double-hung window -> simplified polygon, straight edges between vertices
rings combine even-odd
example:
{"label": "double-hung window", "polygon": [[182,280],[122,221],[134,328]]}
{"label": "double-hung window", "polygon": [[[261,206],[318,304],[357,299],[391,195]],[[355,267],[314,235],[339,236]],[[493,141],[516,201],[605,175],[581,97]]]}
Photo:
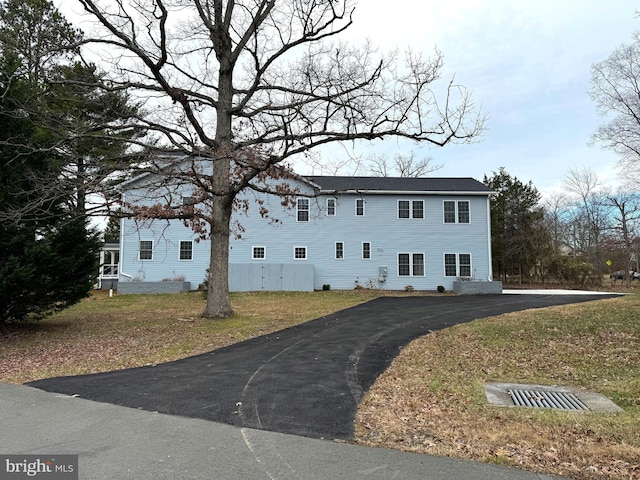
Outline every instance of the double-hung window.
{"label": "double-hung window", "polygon": [[335,216],[336,214],[336,199],[334,198],[328,198],[327,201],[327,215],[330,216]]}
{"label": "double-hung window", "polygon": [[461,201],[447,200],[443,202],[443,213],[444,223],[459,223],[466,224],[470,223],[470,201]]}
{"label": "double-hung window", "polygon": [[420,200],[398,200],[398,218],[403,219],[420,219],[424,218],[424,201]]}
{"label": "double-hung window", "polygon": [[153,260],[153,241],[147,240],[140,240],[139,243],[139,260]]}
{"label": "double-hung window", "polygon": [[417,277],[421,277],[425,275],[425,261],[423,253],[398,253],[398,276]]}
{"label": "double-hung window", "polygon": [[444,256],[444,260],[445,276],[452,277],[471,277],[472,268],[471,263],[471,254],[462,254],[446,253]]}
{"label": "double-hung window", "polygon": [[344,259],[344,242],[336,242],[335,245],[335,259],[339,260]]}
{"label": "double-hung window", "polygon": [[365,204],[364,199],[356,199],[355,204],[355,215],[358,216],[364,216],[365,214]]}
{"label": "double-hung window", "polygon": [[308,198],[299,198],[296,205],[297,207],[297,222],[309,222],[309,212],[310,202]]}
{"label": "double-hung window", "polygon": [[398,218],[403,219],[407,218],[406,219],[410,218],[410,201],[406,200],[399,200],[398,203]]}
{"label": "double-hung window", "polygon": [[192,260],[193,258],[193,241],[180,241],[179,248],[179,260],[183,261]]}
{"label": "double-hung window", "polygon": [[365,259],[371,259],[371,243],[369,242],[363,242],[362,245],[362,258]]}

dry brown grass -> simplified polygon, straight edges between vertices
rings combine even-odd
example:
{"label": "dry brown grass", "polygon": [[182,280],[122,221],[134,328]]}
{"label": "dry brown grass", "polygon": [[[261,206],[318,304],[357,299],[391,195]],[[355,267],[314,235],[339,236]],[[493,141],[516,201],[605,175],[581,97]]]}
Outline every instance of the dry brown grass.
{"label": "dry brown grass", "polygon": [[[640,297],[632,296],[627,298],[508,314],[436,332],[411,343],[378,380],[361,404],[357,419],[356,434],[359,443],[431,454],[478,460],[519,467],[536,472],[557,474],[577,479],[640,479],[640,340]],[[507,408],[488,405],[483,391],[484,382],[502,382],[564,385],[602,392],[625,409],[622,414],[576,413],[520,408]]]}
{"label": "dry brown grass", "polygon": [[208,351],[250,338],[286,328],[374,298],[381,292],[363,290],[346,292],[284,293],[249,293],[232,295],[232,304],[237,314],[233,318],[213,321],[201,319],[200,315],[204,309],[204,298],[198,293],[175,295],[121,295],[111,298],[104,292],[96,292],[78,305],[38,323],[13,326],[8,336],[0,337],[0,382],[21,383],[48,377],[92,373],[165,362]]}
{"label": "dry brown grass", "polygon": [[[480,460],[581,479],[639,479],[640,470],[640,295],[633,295],[627,298],[508,314],[436,332],[411,343],[380,378],[360,406],[356,426],[357,442],[425,453]],[[18,383],[54,376],[97,372],[163,362],[197,354],[284,328],[375,298],[388,292],[366,291],[339,292],[234,294],[231,299],[237,314],[232,319],[209,321],[199,318],[205,303],[199,294],[153,296],[125,295],[110,298],[100,291],[80,304],[42,322],[15,327],[7,337],[0,337],[0,381]],[[486,381],[557,384],[598,391],[608,396],[626,410],[621,414],[583,414],[488,406],[482,389]]]}

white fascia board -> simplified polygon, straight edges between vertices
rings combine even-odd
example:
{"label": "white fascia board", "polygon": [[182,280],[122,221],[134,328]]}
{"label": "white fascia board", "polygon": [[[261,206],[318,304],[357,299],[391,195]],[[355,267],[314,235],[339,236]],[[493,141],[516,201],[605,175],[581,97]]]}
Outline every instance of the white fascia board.
{"label": "white fascia board", "polygon": [[390,190],[391,191],[383,190],[320,190],[320,194],[367,194],[376,195],[374,194],[383,195],[438,195],[475,196],[488,196],[495,195],[495,192],[462,191],[419,191],[414,190],[410,191]]}

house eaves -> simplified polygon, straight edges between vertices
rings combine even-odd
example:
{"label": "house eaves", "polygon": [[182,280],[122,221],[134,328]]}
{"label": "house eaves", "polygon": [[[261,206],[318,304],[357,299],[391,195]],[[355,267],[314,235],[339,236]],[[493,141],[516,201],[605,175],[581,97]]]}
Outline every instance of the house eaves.
{"label": "house eaves", "polygon": [[368,194],[389,195],[393,194],[450,195],[474,195],[487,196],[492,194],[492,190],[484,184],[470,177],[428,177],[420,178],[388,177],[347,177],[325,176],[307,176],[309,180],[320,186],[320,191],[325,194],[332,193]]}

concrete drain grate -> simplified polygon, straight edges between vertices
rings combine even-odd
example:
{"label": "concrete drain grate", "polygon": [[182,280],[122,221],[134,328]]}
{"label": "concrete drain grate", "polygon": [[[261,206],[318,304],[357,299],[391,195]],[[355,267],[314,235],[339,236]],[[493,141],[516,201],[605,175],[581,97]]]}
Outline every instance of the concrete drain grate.
{"label": "concrete drain grate", "polygon": [[547,408],[566,411],[583,412],[620,412],[624,411],[610,400],[599,393],[579,391],[566,387],[501,383],[487,383],[485,387],[485,393],[488,400],[491,404],[499,406],[520,407]]}
{"label": "concrete drain grate", "polygon": [[542,408],[550,408],[562,410],[587,411],[590,409],[572,393],[556,391],[530,390],[516,389],[509,389],[508,392],[515,406],[522,406]]}

